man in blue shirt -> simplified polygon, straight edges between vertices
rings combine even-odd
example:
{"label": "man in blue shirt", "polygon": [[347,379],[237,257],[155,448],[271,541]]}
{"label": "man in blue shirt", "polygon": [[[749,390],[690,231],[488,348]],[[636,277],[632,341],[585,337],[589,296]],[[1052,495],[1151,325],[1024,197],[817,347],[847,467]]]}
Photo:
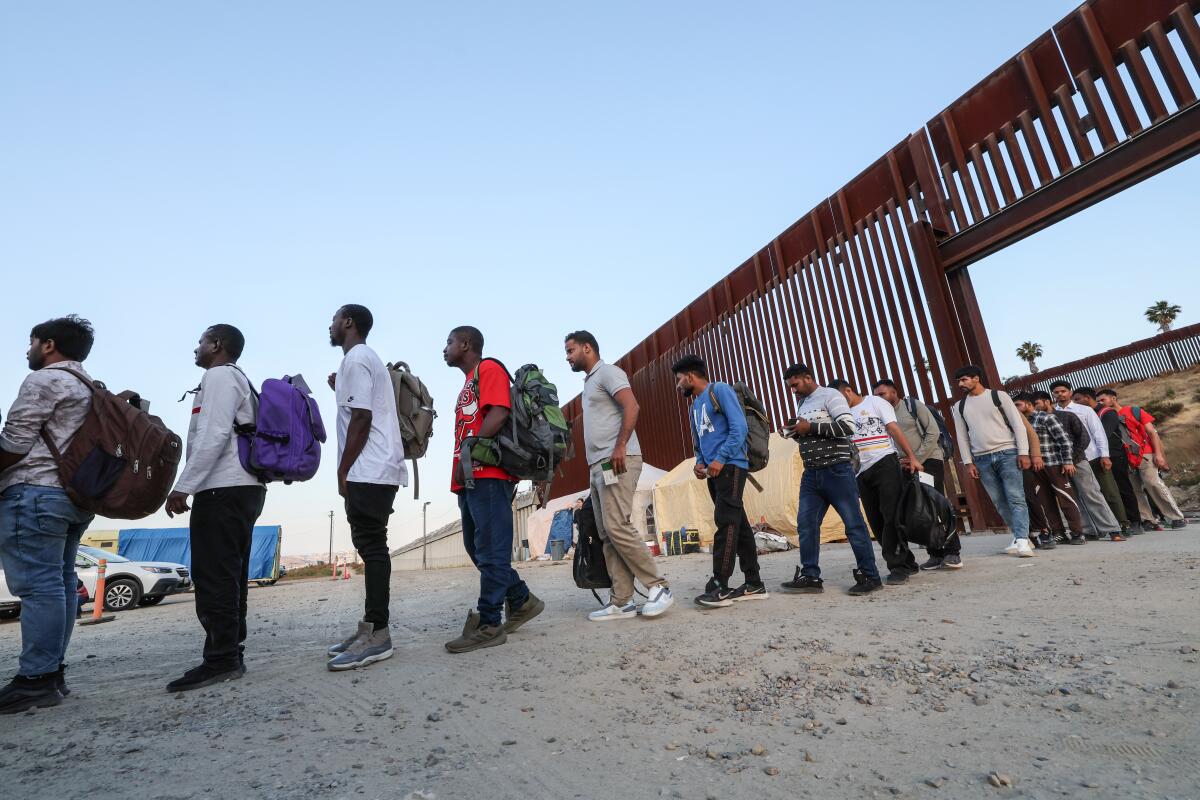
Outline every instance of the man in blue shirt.
{"label": "man in blue shirt", "polygon": [[[673,365],[677,389],[684,397],[692,398],[691,427],[696,453],[695,475],[699,479],[707,479],[709,492],[713,500],[716,529],[713,546],[713,578],[708,582],[705,592],[696,598],[696,603],[705,607],[728,607],[736,601],[767,598],[768,594],[761,580],[753,531],[746,516],[742,498],[748,475],[747,442],[748,427],[740,399],[727,383],[709,382],[705,362],[696,355],[687,355]],[[744,576],[744,583],[736,589],[729,588],[728,581],[733,572],[735,553]]]}

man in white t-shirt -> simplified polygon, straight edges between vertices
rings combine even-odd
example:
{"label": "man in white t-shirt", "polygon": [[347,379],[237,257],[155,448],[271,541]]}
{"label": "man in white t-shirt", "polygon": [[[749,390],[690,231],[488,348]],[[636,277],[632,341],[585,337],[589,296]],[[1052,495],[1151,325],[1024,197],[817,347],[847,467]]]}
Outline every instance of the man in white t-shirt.
{"label": "man in white t-shirt", "polygon": [[880,546],[889,571],[886,581],[891,585],[904,584],[911,576],[919,573],[919,567],[906,541],[900,538],[896,525],[896,516],[903,485],[903,471],[896,447],[905,455],[904,470],[919,471],[923,468],[900,428],[892,405],[874,395],[862,396],[845,381],[839,379],[830,383],[829,388],[839,391],[846,399],[857,426],[857,431],[851,438],[858,452],[857,479],[861,500],[872,534]]}
{"label": "man in white t-shirt", "polygon": [[399,486],[406,486],[408,479],[392,381],[383,362],[365,342],[374,320],[369,310],[361,305],[345,305],[336,312],[330,330],[331,345],[343,348],[344,356],[337,373],[328,379],[337,397],[338,464],[337,475],[339,494],[343,497],[353,543],[364,564],[365,588],[365,614],[354,635],[328,649],[330,671],[353,669],[390,657],[393,651],[388,629],[391,562],[387,541],[387,526]]}

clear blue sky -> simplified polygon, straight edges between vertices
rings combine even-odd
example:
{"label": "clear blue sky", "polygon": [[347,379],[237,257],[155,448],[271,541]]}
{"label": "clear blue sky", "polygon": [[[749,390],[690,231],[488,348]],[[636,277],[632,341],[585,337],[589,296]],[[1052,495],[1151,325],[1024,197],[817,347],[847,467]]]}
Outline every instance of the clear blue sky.
{"label": "clear blue sky", "polygon": [[[533,360],[547,367],[567,400],[580,386],[562,360],[562,333],[583,326],[597,333],[606,356],[618,355],[1069,11],[1074,2],[1023,0],[996,7],[956,2],[896,3],[461,3],[5,3],[0,11],[0,248],[7,311],[0,323],[0,404],[6,408],[23,376],[29,327],[44,318],[74,311],[94,320],[99,338],[88,368],[115,388],[137,388],[175,429],[185,431],[189,407],[174,400],[200,379],[190,354],[201,331],[212,322],[236,323],[249,338],[243,365],[255,379],[301,371],[316,388],[329,424],[335,408],[321,379],[338,365],[325,330],[338,304],[365,302],[378,317],[370,342],[386,360],[407,359],[430,386],[442,415],[423,472],[432,528],[458,513],[447,487],[452,405],[462,378],[440,362],[446,330],[467,321],[484,329],[489,351],[514,367]],[[1022,371],[1012,348],[1030,336],[1045,345],[1047,365],[1152,334],[1140,311],[1159,298],[1183,304],[1186,324],[1199,306],[1193,229],[1198,165],[1191,162],[974,267],[976,285],[1003,374]],[[285,525],[285,553],[324,549],[330,509],[336,509],[337,548],[350,547],[333,480],[331,447],[320,475],[305,485],[271,488],[263,521]],[[397,544],[420,535],[420,506],[407,493],[397,503],[392,539]]]}

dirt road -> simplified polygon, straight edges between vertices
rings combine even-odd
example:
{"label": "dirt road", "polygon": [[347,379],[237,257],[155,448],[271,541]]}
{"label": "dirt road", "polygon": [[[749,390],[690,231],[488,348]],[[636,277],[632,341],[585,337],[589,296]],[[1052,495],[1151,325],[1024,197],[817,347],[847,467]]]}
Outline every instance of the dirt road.
{"label": "dirt road", "polygon": [[[690,601],[707,575],[707,556],[672,558],[664,567],[682,602],[661,619],[588,624],[593,597],[572,587],[567,564],[524,566],[521,573],[549,606],[546,613],[498,648],[452,657],[441,646],[456,633],[477,590],[474,571],[457,570],[393,576],[393,659],[360,671],[334,674],[325,669],[324,647],[351,629],[360,612],[362,580],[299,582],[252,590],[248,672],[244,680],[184,695],[167,694],[165,683],[196,662],[202,639],[189,596],[120,615],[113,624],[77,629],[70,653],[72,694],[60,707],[0,719],[0,795],[7,798],[553,798],[740,798],[1003,797],[1186,798],[1199,796],[1200,723],[1200,525],[1182,532],[1149,534],[1123,544],[1093,543],[1021,560],[993,554],[1005,543],[998,535],[968,539],[964,571],[929,574],[866,599],[848,597],[850,554],[845,545],[824,548],[824,596],[773,595],[769,600],[701,613]],[[796,551],[763,558],[764,575],[771,587],[792,576]],[[0,662],[11,671],[19,645],[18,625],[0,624]]]}

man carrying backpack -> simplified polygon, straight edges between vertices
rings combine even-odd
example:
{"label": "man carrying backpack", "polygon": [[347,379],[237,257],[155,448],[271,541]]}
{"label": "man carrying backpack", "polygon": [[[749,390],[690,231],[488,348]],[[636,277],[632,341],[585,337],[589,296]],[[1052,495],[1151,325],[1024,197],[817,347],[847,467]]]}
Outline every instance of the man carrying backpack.
{"label": "man carrying backpack", "polygon": [[[768,593],[760,575],[754,532],[744,511],[743,494],[749,472],[747,445],[748,425],[741,402],[733,388],[726,383],[709,382],[705,362],[697,355],[687,355],[675,362],[672,369],[676,379],[676,388],[684,397],[692,399],[690,423],[696,454],[695,476],[699,479],[707,479],[708,490],[714,504],[713,578],[708,581],[705,592],[696,598],[696,603],[705,607],[726,607],[737,601],[768,598]],[[731,589],[727,583],[733,572],[735,552],[744,577],[743,585]]]}
{"label": "man carrying backpack", "polygon": [[458,495],[465,549],[481,575],[477,610],[470,611],[461,636],[444,645],[450,653],[462,653],[503,644],[509,634],[541,613],[546,606],[530,590],[511,565],[513,538],[512,504],[515,479],[501,467],[470,458],[477,440],[496,438],[509,419],[511,407],[510,382],[506,368],[498,361],[483,358],[484,337],[476,327],[459,325],[449,333],[443,353],[446,365],[462,370],[466,380],[456,402],[454,451],[452,465],[451,490]]}
{"label": "man carrying backpack", "polygon": [[[639,408],[626,375],[620,368],[602,361],[595,337],[587,331],[576,331],[565,336],[566,359],[572,370],[586,374],[582,398],[585,452],[590,471],[590,489],[599,534],[603,542],[606,564],[613,584],[609,603],[602,609],[589,614],[589,621],[606,621],[632,618],[636,616],[655,617],[665,612],[674,602],[667,580],[658,574],[656,566],[632,520],[634,495],[642,468],[641,451],[635,431]],[[647,602],[639,608],[633,601],[635,578],[647,588]]]}
{"label": "man carrying backpack", "polygon": [[1188,523],[1162,478],[1160,472],[1169,469],[1162,440],[1154,424],[1155,417],[1140,407],[1122,406],[1116,392],[1111,389],[1102,389],[1098,393],[1100,403],[1117,412],[1127,428],[1130,442],[1125,449],[1132,469],[1130,475],[1137,497],[1141,517],[1146,526],[1158,527],[1146,497],[1148,495],[1162,512],[1172,529],[1184,529]]}
{"label": "man carrying backpack", "polygon": [[344,356],[336,374],[328,377],[337,401],[338,462],[337,475],[339,494],[343,497],[353,545],[364,563],[365,612],[354,633],[328,649],[330,671],[352,670],[388,658],[394,653],[389,630],[391,561],[387,541],[387,528],[399,486],[407,486],[408,476],[391,375],[375,351],[365,343],[373,324],[373,314],[364,306],[349,303],[336,312],[329,330],[331,345],[342,349]]}
{"label": "man carrying backpack", "polygon": [[[874,394],[890,404],[894,410],[897,424],[904,437],[912,446],[918,461],[923,464],[923,472],[933,478],[935,490],[945,495],[944,481],[946,460],[953,454],[948,435],[944,435],[944,422],[923,402],[913,397],[901,396],[896,384],[887,378],[876,381],[872,389]],[[943,549],[927,548],[929,558],[919,566],[921,570],[959,569],[963,566],[961,558],[961,542],[956,529],[949,536]],[[906,458],[900,461],[905,466]]]}
{"label": "man carrying backpack", "polygon": [[41,323],[32,329],[27,359],[31,372],[23,381],[0,432],[0,559],[10,591],[21,600],[21,650],[17,676],[0,691],[0,712],[5,715],[59,704],[68,692],[64,679],[65,655],[74,625],[77,607],[75,561],[80,538],[94,516],[74,506],[60,482],[58,467],[45,439],[63,451],[88,414],[92,396],[89,387],[65,369],[87,376],[82,364],[91,350],[95,335],[89,322],[74,315]]}
{"label": "man carrying backpack", "polygon": [[243,467],[239,455],[235,426],[255,424],[256,410],[251,383],[236,364],[244,349],[244,336],[235,326],[217,323],[204,331],[195,352],[195,364],[205,371],[194,397],[187,439],[187,462],[165,504],[168,516],[191,512],[189,527],[196,614],[206,634],[202,663],[167,685],[168,692],[187,691],[241,678],[245,670],[243,657],[246,635],[247,599],[252,530],[263,509],[267,488]]}
{"label": "man carrying backpack", "polygon": [[[1117,490],[1119,504],[1129,525],[1128,535],[1139,535],[1143,533],[1143,522],[1130,474],[1130,465],[1126,452],[1122,432],[1128,432],[1118,412],[1100,403],[1097,392],[1089,387],[1076,387],[1072,398],[1077,402],[1090,407],[1097,412],[1108,441],[1111,465],[1111,474]],[[1106,498],[1113,506],[1113,502],[1106,494]],[[1121,518],[1113,507],[1114,515]]]}
{"label": "man carrying backpack", "polygon": [[1031,468],[1029,433],[1026,424],[1007,393],[987,388],[982,382],[983,370],[976,365],[966,365],[955,372],[956,383],[965,397],[952,407],[960,456],[970,478],[980,480],[999,513],[1012,532],[1013,540],[1003,551],[1022,558],[1034,556],[1029,540],[1029,512],[1025,495],[1022,471]]}

